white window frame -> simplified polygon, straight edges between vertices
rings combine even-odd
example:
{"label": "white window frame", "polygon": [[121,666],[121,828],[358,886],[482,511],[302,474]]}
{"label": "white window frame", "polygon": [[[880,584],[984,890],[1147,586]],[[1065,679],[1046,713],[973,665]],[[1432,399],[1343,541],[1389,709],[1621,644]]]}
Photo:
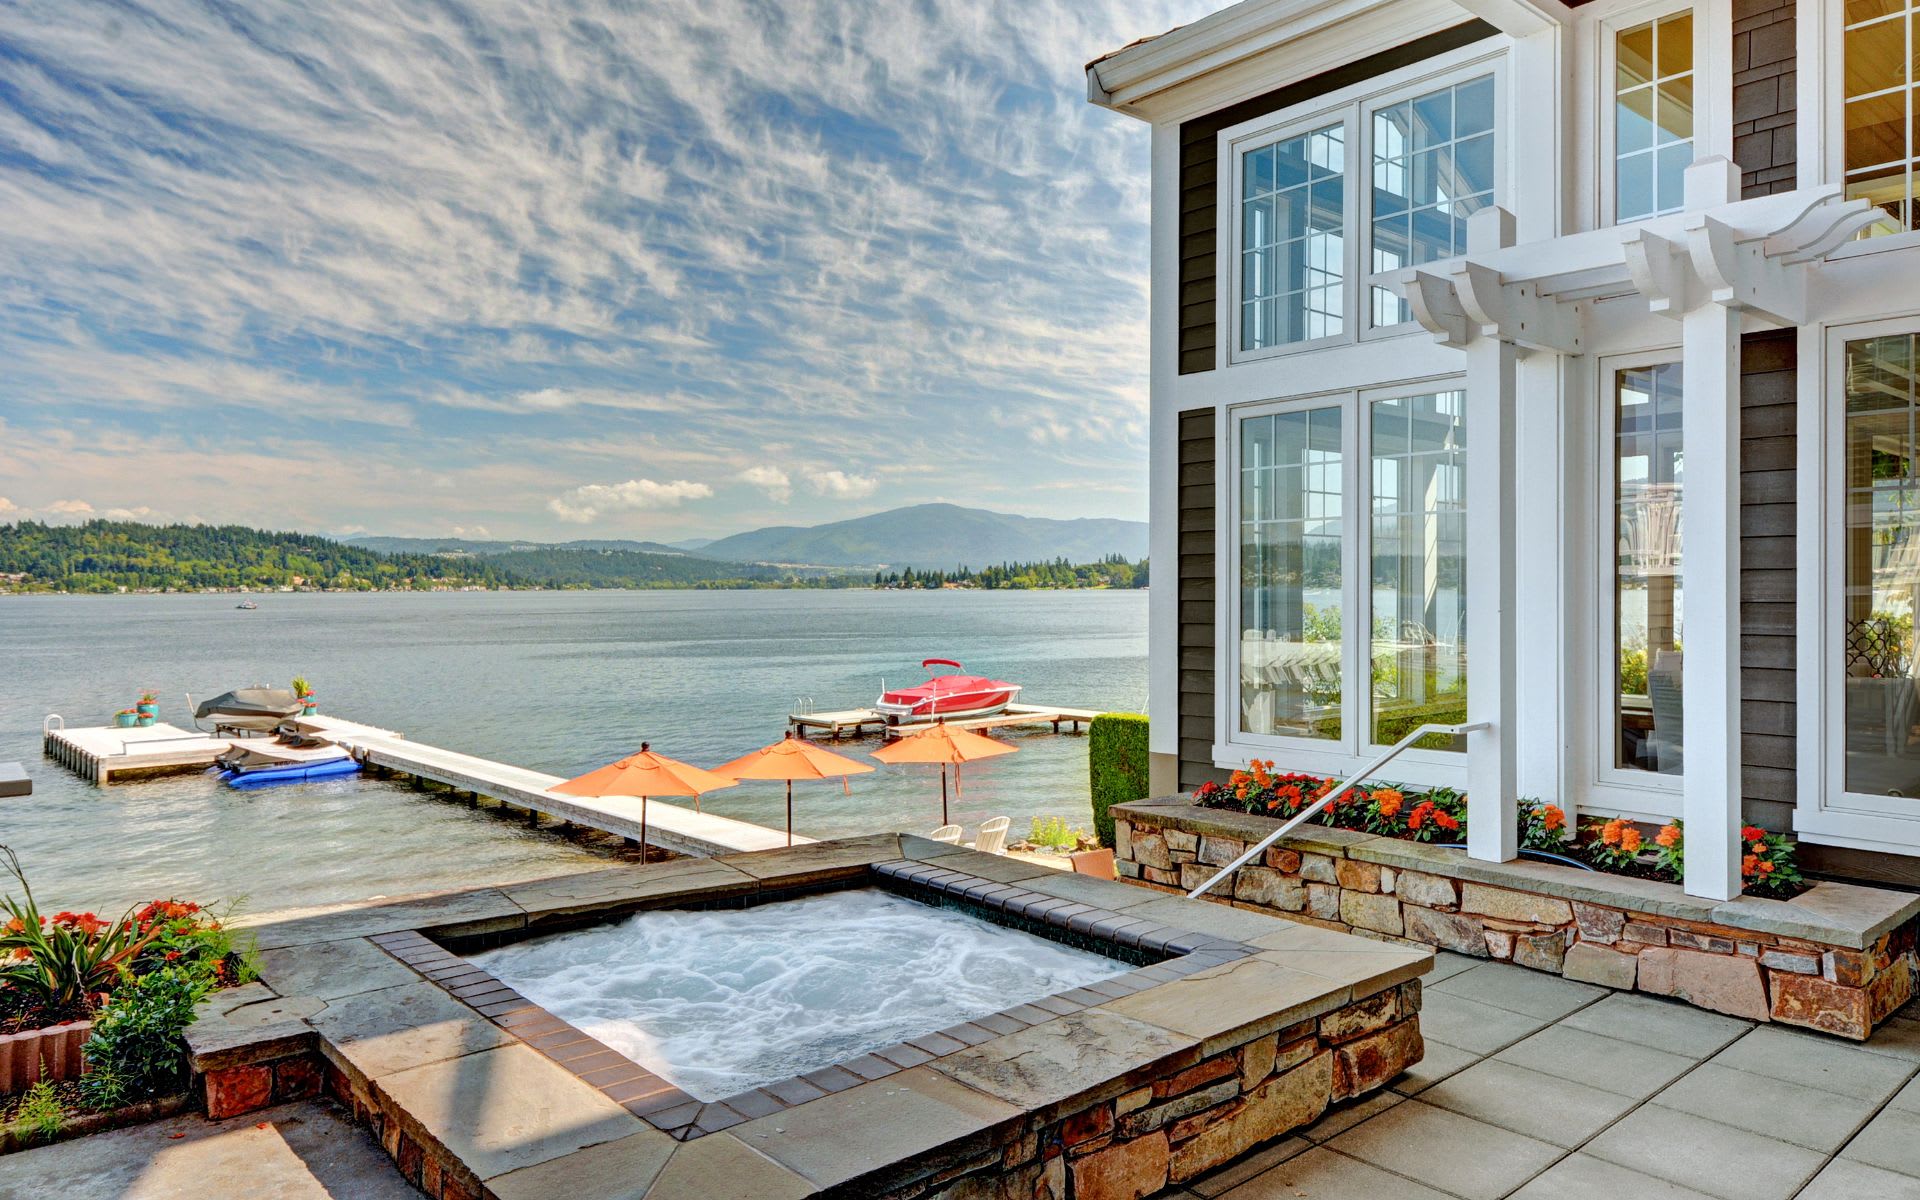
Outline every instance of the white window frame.
{"label": "white window frame", "polygon": [[[1799,713],[1798,794],[1793,826],[1805,841],[1907,855],[1920,855],[1920,798],[1881,797],[1845,791],[1844,632],[1838,619],[1844,610],[1846,483],[1844,473],[1845,343],[1882,336],[1920,333],[1920,311],[1880,319],[1808,330],[1801,340],[1798,468],[1802,478],[1818,479],[1818,500],[1804,507],[1798,530],[1797,566],[1801,579],[1796,705]],[[1805,354],[1810,340],[1820,348],[1818,357]]]}
{"label": "white window frame", "polygon": [[[1228,294],[1231,299],[1228,345],[1231,359],[1237,362],[1253,361],[1351,341],[1352,313],[1350,294],[1359,262],[1351,212],[1355,129],[1355,116],[1337,105],[1264,130],[1257,135],[1232,142],[1228,151],[1228,170],[1219,176],[1228,181],[1229,208],[1232,215]],[[1343,129],[1342,286],[1343,296],[1341,333],[1254,349],[1242,348],[1243,316],[1242,288],[1245,251],[1243,241],[1243,165],[1247,153],[1337,125]]]}
{"label": "white window frame", "polygon": [[[1694,19],[1693,37],[1694,133],[1691,142],[1696,160],[1712,152],[1714,120],[1719,110],[1719,93],[1711,89],[1727,88],[1729,114],[1731,79],[1714,67],[1727,56],[1715,53],[1713,10],[1709,5],[1673,0],[1659,0],[1613,11],[1596,22],[1600,66],[1596,81],[1596,110],[1599,128],[1597,173],[1599,226],[1619,225],[1617,198],[1617,39],[1622,31],[1691,11]],[[1635,224],[1679,210],[1664,210],[1631,219]]]}
{"label": "white window frame", "polygon": [[[1371,742],[1371,438],[1370,405],[1375,401],[1466,389],[1464,374],[1453,374],[1221,406],[1216,419],[1216,445],[1226,449],[1216,465],[1216,617],[1214,761],[1223,768],[1243,767],[1253,758],[1276,757],[1286,769],[1344,776],[1386,747]],[[1239,588],[1241,431],[1246,419],[1312,408],[1338,408],[1342,411],[1343,517],[1341,602],[1343,606],[1341,737],[1336,740],[1247,733],[1240,728],[1241,597]],[[1463,751],[1408,749],[1396,759],[1389,778],[1420,786],[1465,787],[1467,756]],[[1364,638],[1346,635],[1354,627],[1364,630]]]}
{"label": "white window frame", "polygon": [[[1224,269],[1216,269],[1216,331],[1232,322],[1217,342],[1219,369],[1379,338],[1412,336],[1421,332],[1418,322],[1372,327],[1370,297],[1374,277],[1364,271],[1371,260],[1370,192],[1372,167],[1371,120],[1373,110],[1487,73],[1495,77],[1495,205],[1511,204],[1511,164],[1515,140],[1508,86],[1510,64],[1507,40],[1490,38],[1227,128],[1217,134],[1216,259],[1231,259]],[[1240,349],[1241,223],[1241,153],[1335,123],[1344,124],[1347,161],[1344,220],[1346,256],[1342,334],[1254,350]]]}
{"label": "white window frame", "polygon": [[1596,363],[1596,452],[1591,500],[1593,542],[1591,562],[1595,580],[1592,635],[1588,643],[1594,665],[1588,695],[1587,736],[1594,751],[1582,806],[1635,816],[1669,819],[1681,816],[1684,774],[1668,775],[1617,767],[1618,651],[1616,640],[1618,585],[1614,516],[1617,506],[1618,456],[1617,380],[1621,372],[1683,362],[1680,345],[1599,357]]}

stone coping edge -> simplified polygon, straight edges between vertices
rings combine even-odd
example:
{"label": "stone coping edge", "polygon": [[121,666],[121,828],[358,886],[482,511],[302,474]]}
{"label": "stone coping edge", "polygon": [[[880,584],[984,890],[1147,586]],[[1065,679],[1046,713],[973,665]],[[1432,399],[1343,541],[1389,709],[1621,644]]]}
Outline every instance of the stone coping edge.
{"label": "stone coping edge", "polygon": [[[1725,903],[1687,895],[1679,885],[1526,860],[1494,863],[1469,858],[1462,850],[1322,826],[1310,827],[1275,844],[1291,850],[1325,854],[1570,900],[1861,950],[1867,949],[1882,935],[1920,914],[1920,894],[1821,880],[1799,896],[1786,901],[1743,896]],[[1277,819],[1192,805],[1186,796],[1167,796],[1113,806],[1116,817],[1204,836],[1226,837],[1250,843],[1270,834],[1281,823]]]}

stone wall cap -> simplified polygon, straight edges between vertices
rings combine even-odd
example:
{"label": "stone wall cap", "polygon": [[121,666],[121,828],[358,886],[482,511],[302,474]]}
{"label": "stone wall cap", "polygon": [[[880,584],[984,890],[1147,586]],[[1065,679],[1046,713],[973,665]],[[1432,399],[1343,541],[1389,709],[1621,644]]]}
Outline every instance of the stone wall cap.
{"label": "stone wall cap", "polygon": [[[1854,884],[1822,881],[1798,897],[1786,901],[1743,896],[1725,903],[1685,894],[1680,885],[1520,859],[1499,863],[1470,859],[1463,850],[1316,826],[1307,836],[1290,836],[1277,844],[1289,849],[1326,852],[1329,848],[1356,860],[1657,916],[1691,921],[1863,950],[1884,934],[1920,914],[1920,895]],[[1274,819],[1174,802],[1175,797],[1114,807],[1115,812],[1143,822],[1200,834],[1210,833],[1254,841],[1273,830]]]}

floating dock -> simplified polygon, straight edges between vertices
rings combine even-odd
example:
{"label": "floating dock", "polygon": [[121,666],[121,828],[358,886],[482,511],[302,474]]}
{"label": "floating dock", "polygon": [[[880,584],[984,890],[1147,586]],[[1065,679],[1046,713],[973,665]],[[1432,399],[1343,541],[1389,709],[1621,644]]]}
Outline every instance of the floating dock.
{"label": "floating dock", "polygon": [[[788,718],[789,728],[797,733],[824,732],[831,738],[856,737],[872,732],[891,740],[931,727],[936,722],[918,721],[889,724],[886,716],[870,708],[856,708],[847,710],[791,713]],[[1042,725],[1049,725],[1058,734],[1066,724],[1075,733],[1101,713],[1096,710],[1039,705],[1010,704],[1001,712],[987,716],[945,721],[951,727],[975,730]]]}
{"label": "floating dock", "polygon": [[[289,722],[304,732],[319,734],[350,750],[363,763],[396,774],[438,783],[471,797],[487,797],[537,815],[588,827],[636,841],[640,835],[640,804],[639,799],[562,796],[551,791],[563,778],[411,741],[395,732],[332,717],[300,717]],[[694,810],[669,801],[655,800],[647,805],[647,843],[681,854],[704,857],[787,846],[786,832]],[[791,840],[797,845],[815,840],[797,834]]]}
{"label": "floating dock", "polygon": [[49,716],[43,724],[43,752],[67,768],[96,783],[204,770],[233,746],[233,740],[161,723],[146,727],[67,727],[59,716]]}
{"label": "floating dock", "polygon": [[[474,800],[487,797],[531,814],[599,830],[637,842],[640,835],[640,801],[621,798],[595,799],[556,795],[551,790],[563,778],[414,742],[397,732],[337,718],[317,715],[290,719],[289,726],[333,740],[364,764],[395,774],[441,784]],[[43,723],[43,749],[50,758],[99,785],[164,774],[203,771],[235,745],[257,744],[259,739],[216,737],[162,723],[147,727],[66,727],[57,715]],[[704,857],[787,846],[785,831],[696,811],[668,801],[651,801],[647,810],[647,843],[681,854]],[[815,840],[795,834],[793,845]]]}

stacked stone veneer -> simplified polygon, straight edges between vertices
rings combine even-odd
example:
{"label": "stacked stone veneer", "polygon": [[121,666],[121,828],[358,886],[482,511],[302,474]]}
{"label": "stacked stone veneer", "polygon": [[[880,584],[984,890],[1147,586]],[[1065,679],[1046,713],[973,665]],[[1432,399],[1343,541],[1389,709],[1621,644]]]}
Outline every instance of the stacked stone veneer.
{"label": "stacked stone veneer", "polygon": [[[1825,882],[1791,902],[1743,898],[1722,904],[1687,896],[1675,885],[1595,873],[1546,863],[1475,863],[1458,850],[1314,827],[1270,849],[1209,892],[1208,899],[1368,937],[1421,944],[1480,958],[1496,959],[1590,983],[1666,996],[1752,1020],[1782,1022],[1860,1040],[1913,996],[1920,896]],[[1126,881],[1165,891],[1187,891],[1204,882],[1279,824],[1268,819],[1174,803],[1145,802],[1115,808],[1117,869]]]}
{"label": "stacked stone veneer", "polygon": [[[945,1172],[879,1195],[902,1198],[936,1195],[945,1200],[1028,1197],[1045,1200],[1136,1200],[1188,1181],[1284,1133],[1317,1120],[1331,1103],[1372,1092],[1423,1057],[1419,1028],[1420,982],[1411,980],[1321,1015],[1214,1051],[1195,1061],[1189,1053],[1117,1082],[1125,1090],[1062,1117],[1041,1113],[1024,1121],[996,1159],[957,1178]],[[1060,1033],[1069,1043],[1075,1039],[1074,1018],[1065,1018]]]}

